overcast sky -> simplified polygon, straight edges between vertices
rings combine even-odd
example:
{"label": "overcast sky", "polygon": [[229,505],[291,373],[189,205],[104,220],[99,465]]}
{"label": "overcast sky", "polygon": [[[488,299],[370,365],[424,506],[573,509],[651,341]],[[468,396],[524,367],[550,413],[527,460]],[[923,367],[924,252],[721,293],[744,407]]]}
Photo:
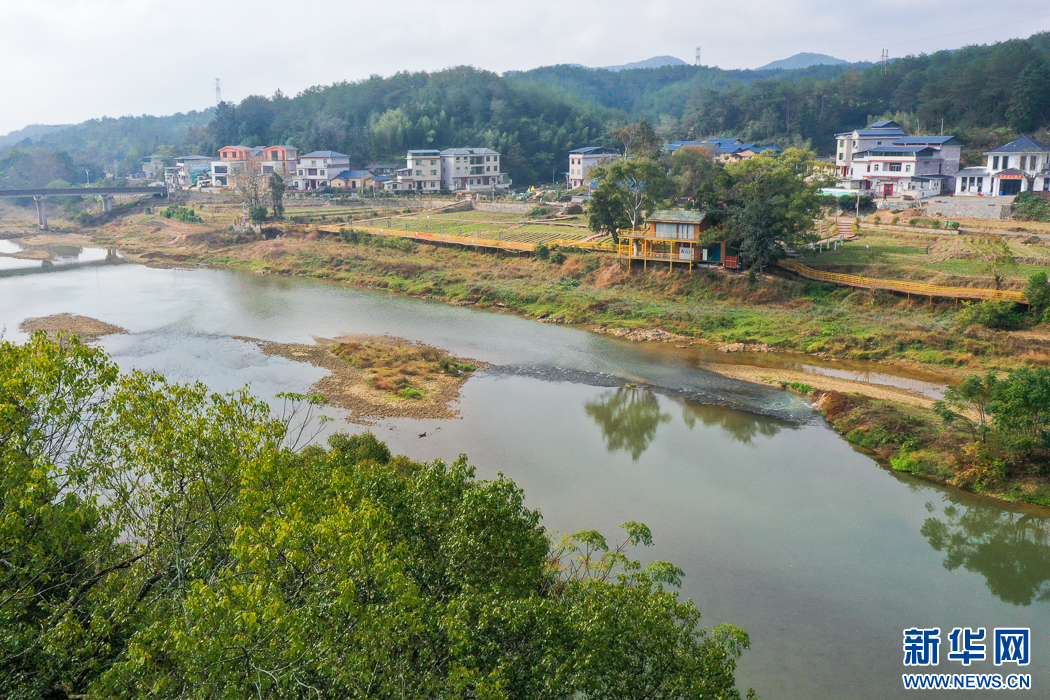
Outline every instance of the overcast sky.
{"label": "overcast sky", "polygon": [[620,64],[668,54],[693,63],[697,45],[702,47],[702,64],[731,68],[752,68],[801,52],[825,53],[850,61],[877,61],[883,48],[893,57],[1021,37],[1050,29],[1050,1],[1018,0],[1004,4],[982,0],[883,0],[878,3],[856,3],[845,0],[749,0],[742,2],[699,0],[392,0],[210,0],[0,0],[1,134],[32,124],[73,123],[96,117],[173,113],[205,108],[215,103],[215,78],[220,78],[224,100],[238,101],[250,94],[270,95],[279,88],[289,97],[308,87],[408,70],[437,70],[463,63],[498,72],[562,63],[596,66]]}

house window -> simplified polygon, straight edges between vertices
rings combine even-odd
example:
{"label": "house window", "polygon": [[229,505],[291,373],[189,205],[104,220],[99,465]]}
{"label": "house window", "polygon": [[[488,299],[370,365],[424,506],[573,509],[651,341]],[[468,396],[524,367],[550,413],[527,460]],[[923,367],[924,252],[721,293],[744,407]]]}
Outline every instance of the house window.
{"label": "house window", "polygon": [[486,166],[486,172],[492,171],[491,170],[491,166]]}
{"label": "house window", "polygon": [[843,153],[839,153],[838,156],[838,160],[840,161],[844,160],[844,155]]}
{"label": "house window", "polygon": [[417,176],[421,176],[423,175],[423,171],[421,170],[416,170],[415,173]]}
{"label": "house window", "polygon": [[898,162],[889,163],[889,171],[894,172],[900,172],[902,169],[902,164]]}
{"label": "house window", "polygon": [[845,143],[845,141],[843,140],[839,140],[838,145],[840,148],[844,147]]}
{"label": "house window", "polygon": [[875,163],[874,166],[874,171],[877,172],[878,172],[880,168],[879,163]]}
{"label": "house window", "polygon": [[905,172],[911,172],[911,166],[912,165],[909,164],[905,165]]}
{"label": "house window", "polygon": [[871,167],[872,167],[870,163],[868,164],[867,165],[867,172],[871,173]]}
{"label": "house window", "polygon": [[437,171],[434,169],[431,170],[431,175],[433,176],[437,175]]}
{"label": "house window", "polygon": [[1002,167],[1004,170],[1009,168],[1009,156],[1003,156],[1002,159]]}
{"label": "house window", "polygon": [[300,169],[299,171],[298,169],[298,175],[300,176],[304,175],[304,171]]}
{"label": "house window", "polygon": [[315,168],[309,168],[308,171],[308,175],[315,176],[317,175],[317,169]]}

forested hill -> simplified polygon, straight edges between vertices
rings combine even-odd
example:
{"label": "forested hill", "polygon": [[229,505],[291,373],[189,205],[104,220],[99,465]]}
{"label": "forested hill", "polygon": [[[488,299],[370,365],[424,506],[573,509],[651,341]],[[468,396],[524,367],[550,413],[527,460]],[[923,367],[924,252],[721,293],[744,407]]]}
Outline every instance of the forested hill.
{"label": "forested hill", "polygon": [[[205,128],[199,128],[211,114],[195,113],[162,118],[144,117],[89,122],[0,151],[0,183],[49,181],[47,171],[27,172],[26,163],[65,163],[79,168],[79,160],[134,166],[136,158],[168,144],[175,153],[214,154],[221,145],[291,144],[303,150],[328,149],[349,153],[357,164],[402,158],[406,149],[484,146],[499,150],[516,185],[546,181],[566,168],[567,151],[586,145],[614,145],[609,128],[645,116],[665,141],[732,134],[748,141],[784,146],[809,144],[820,153],[832,152],[835,133],[865,125],[871,117],[891,116],[912,132],[943,130],[961,137],[971,155],[1022,133],[1037,133],[1050,125],[1050,32],[1024,39],[903,58],[883,66],[815,66],[800,70],[728,71],[710,67],[676,66],[615,72],[562,65],[503,75],[463,66],[434,73],[405,73],[308,89],[294,98],[250,96],[237,105],[221,104]],[[72,159],[55,158],[55,152],[67,152]]]}

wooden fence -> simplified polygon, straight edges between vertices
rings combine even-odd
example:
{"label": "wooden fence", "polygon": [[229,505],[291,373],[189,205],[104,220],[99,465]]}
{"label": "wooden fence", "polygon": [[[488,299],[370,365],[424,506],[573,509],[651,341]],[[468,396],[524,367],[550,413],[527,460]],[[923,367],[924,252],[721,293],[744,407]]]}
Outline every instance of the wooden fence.
{"label": "wooden fence", "polygon": [[945,298],[991,300],[1007,301],[1028,304],[1028,300],[1022,292],[981,288],[950,287],[898,280],[869,278],[862,276],[828,272],[811,268],[795,261],[783,260],[778,263],[781,268],[792,271],[805,278],[833,283],[854,288],[886,290],[911,295]]}

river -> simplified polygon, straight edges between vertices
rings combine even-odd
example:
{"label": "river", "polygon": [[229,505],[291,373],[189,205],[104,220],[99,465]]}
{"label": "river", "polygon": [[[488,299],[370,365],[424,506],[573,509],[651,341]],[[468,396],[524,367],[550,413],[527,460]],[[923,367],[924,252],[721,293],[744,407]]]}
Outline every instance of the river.
{"label": "river", "polygon": [[[633,519],[650,525],[657,543],[642,558],[671,560],[687,572],[681,594],[696,601],[707,625],[730,621],[750,633],[752,645],[739,666],[740,687],[753,686],[765,700],[875,699],[914,697],[902,688],[903,629],[941,627],[942,653],[937,672],[1032,673],[1033,690],[1014,693],[1016,697],[1046,697],[1050,678],[1050,517],[1042,510],[1005,505],[890,471],[840,438],[797,395],[731,380],[697,369],[702,350],[637,344],[572,328],[307,280],[210,269],[156,269],[130,264],[95,248],[65,255],[65,264],[0,266],[0,325],[10,341],[26,338],[17,328],[24,318],[71,312],[125,327],[130,334],[106,337],[100,342],[123,368],[156,369],[175,381],[201,380],[220,391],[248,385],[264,399],[282,391],[304,391],[324,370],[270,355],[233,335],[296,343],[347,333],[388,334],[425,342],[497,366],[466,382],[456,420],[381,420],[370,428],[339,422],[341,430],[372,430],[396,451],[424,461],[467,453],[482,479],[505,473],[525,489],[530,506],[541,509],[546,527],[565,533],[592,527],[616,537],[618,524]],[[967,667],[946,658],[948,631],[960,627],[1031,627],[1032,665],[994,667],[990,660]],[[851,365],[825,371],[883,372],[878,366]],[[977,699],[993,693],[965,691],[953,694]]]}

